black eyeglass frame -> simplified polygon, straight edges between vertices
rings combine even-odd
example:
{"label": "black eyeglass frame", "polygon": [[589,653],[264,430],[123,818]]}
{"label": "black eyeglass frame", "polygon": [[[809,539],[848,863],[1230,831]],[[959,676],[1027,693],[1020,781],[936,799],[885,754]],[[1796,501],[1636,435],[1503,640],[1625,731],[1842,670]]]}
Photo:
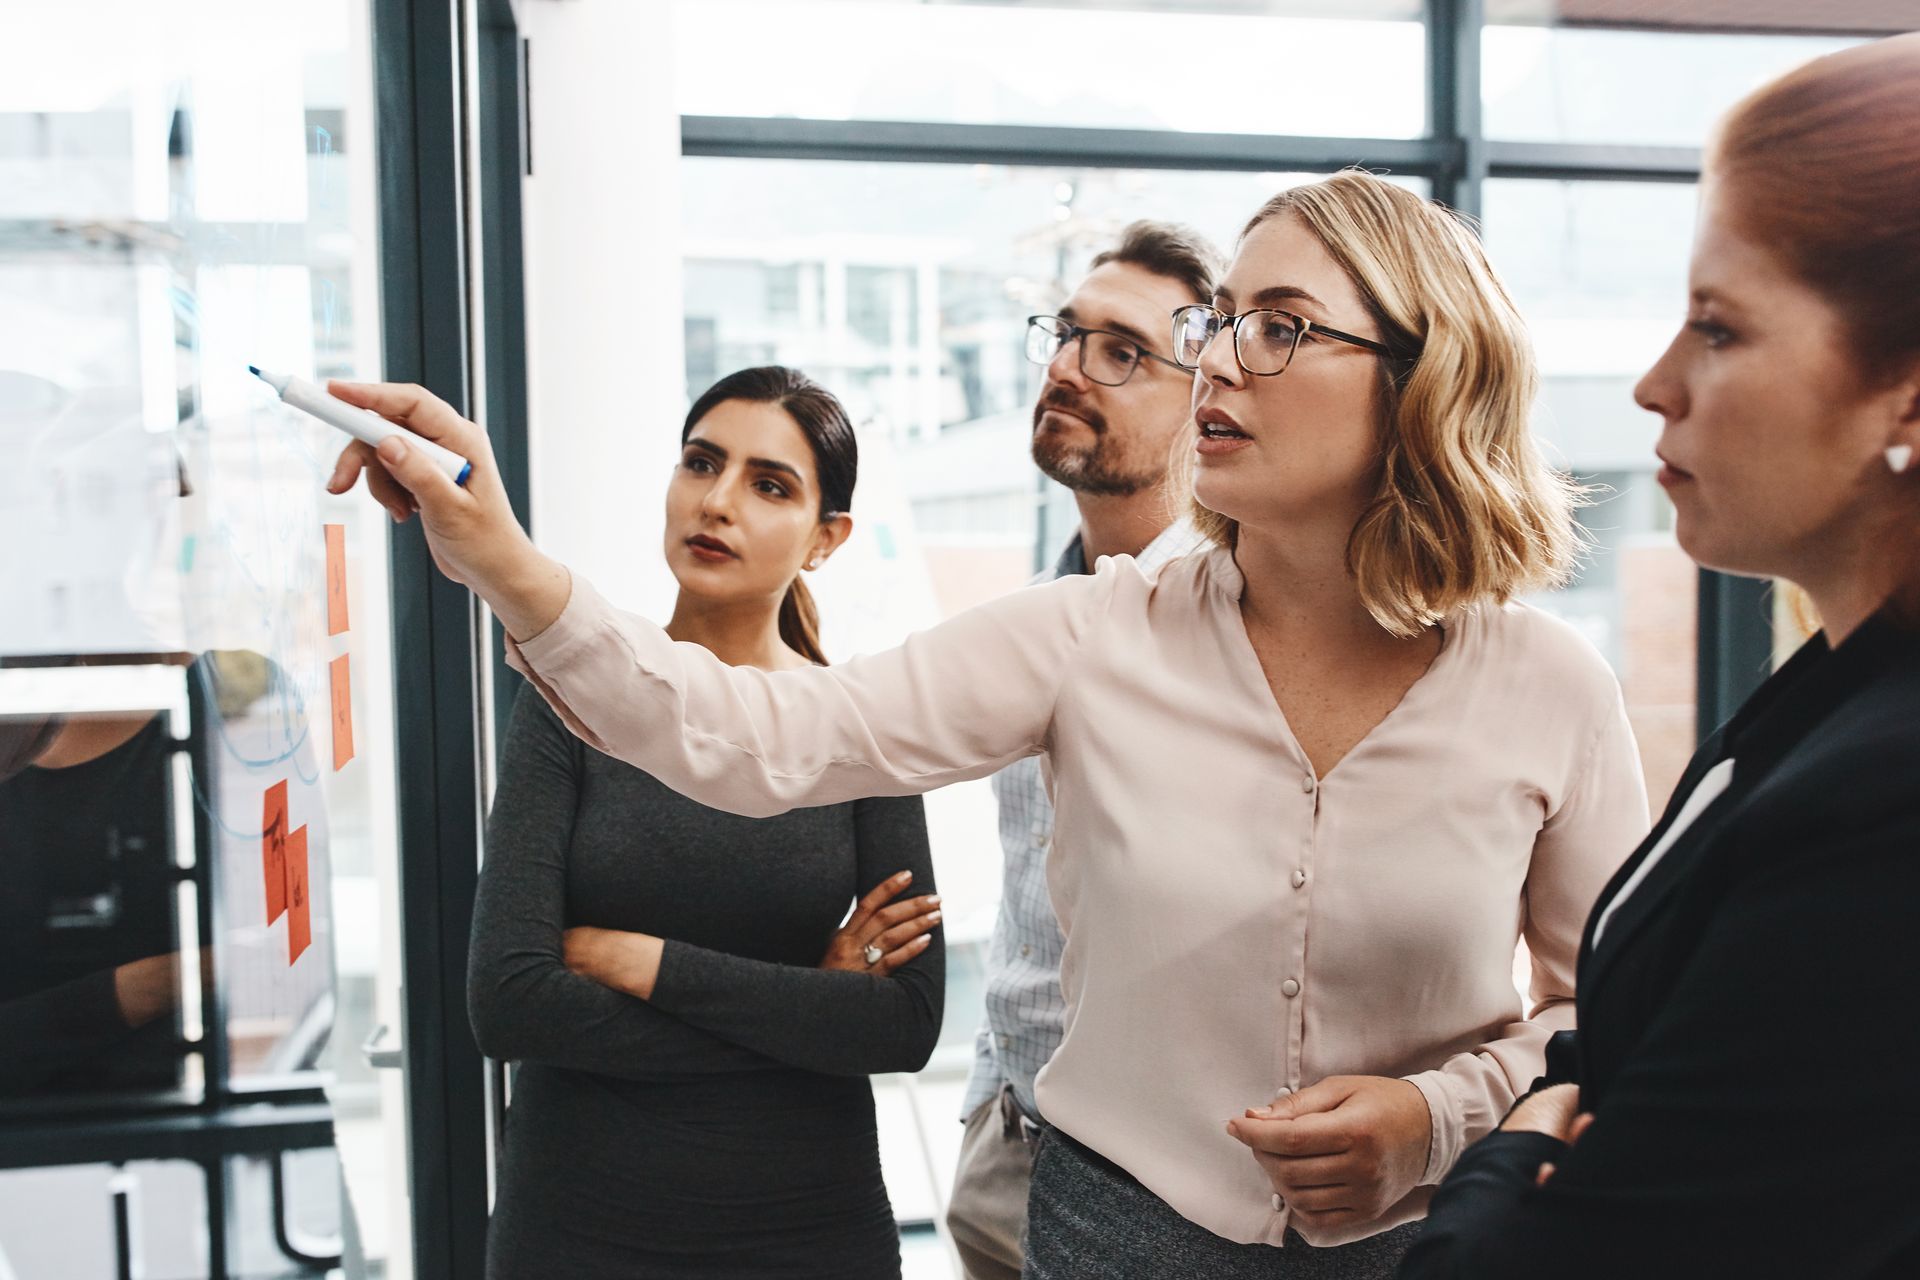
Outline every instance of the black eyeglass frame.
{"label": "black eyeglass frame", "polygon": [[[1027,317],[1026,328],[1029,333],[1039,329],[1057,342],[1053,356],[1046,361],[1037,360],[1029,353],[1028,362],[1044,366],[1062,350],[1079,339],[1078,367],[1083,376],[1102,386],[1124,386],[1141,366],[1137,362],[1119,382],[1108,382],[1096,377],[1086,369],[1087,336],[1096,334],[1113,338],[1133,348],[1139,356],[1152,360],[1184,373],[1192,372],[1190,368],[1149,350],[1129,335],[1110,330],[1080,326],[1058,315],[1039,314]],[[1050,328],[1041,330],[1043,324],[1065,326],[1066,332],[1063,336]]]}
{"label": "black eyeglass frame", "polygon": [[[1391,357],[1392,353],[1385,344],[1326,326],[1293,312],[1275,308],[1260,308],[1232,315],[1207,304],[1189,304],[1176,309],[1172,314],[1172,345],[1177,354],[1183,346],[1180,336],[1188,313],[1203,311],[1218,317],[1231,332],[1234,357],[1242,371],[1253,377],[1275,377],[1287,371],[1296,355],[1302,341],[1310,332],[1369,350],[1383,357]],[[1294,337],[1288,353],[1280,368],[1269,373],[1256,372],[1249,367],[1240,352],[1241,323],[1249,318],[1269,314],[1285,317],[1294,326]],[[1191,371],[1200,368],[1197,357],[1193,365],[1180,364],[1181,368]]]}

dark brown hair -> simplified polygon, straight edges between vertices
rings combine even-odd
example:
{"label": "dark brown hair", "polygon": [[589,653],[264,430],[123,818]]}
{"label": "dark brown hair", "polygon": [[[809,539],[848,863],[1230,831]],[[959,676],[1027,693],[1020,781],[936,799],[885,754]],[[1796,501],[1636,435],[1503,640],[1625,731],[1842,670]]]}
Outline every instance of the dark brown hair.
{"label": "dark brown hair", "polygon": [[[1756,90],[1722,121],[1707,152],[1706,173],[1729,190],[1739,226],[1758,243],[1767,245],[1788,270],[1829,303],[1838,315],[1850,360],[1866,389],[1887,388],[1909,373],[1920,354],[1920,130],[1914,127],[1920,96],[1920,32],[1853,47],[1815,60]],[[1916,529],[1896,607],[1906,622],[1920,626],[1920,534]]]}
{"label": "dark brown hair", "polygon": [[[813,458],[820,494],[819,517],[823,522],[850,511],[858,468],[857,442],[852,424],[842,404],[832,393],[797,370],[782,366],[761,366],[740,370],[717,381],[691,405],[681,433],[683,445],[699,422],[719,404],[733,400],[776,405],[790,416],[807,440]],[[828,664],[820,642],[817,608],[805,584],[796,574],[782,601],[779,613],[779,633],[784,643],[819,665]]]}
{"label": "dark brown hair", "polygon": [[1091,259],[1090,270],[1112,262],[1134,265],[1181,283],[1196,302],[1210,302],[1223,265],[1220,254],[1205,236],[1185,225],[1164,221],[1138,220],[1124,228],[1118,243]]}

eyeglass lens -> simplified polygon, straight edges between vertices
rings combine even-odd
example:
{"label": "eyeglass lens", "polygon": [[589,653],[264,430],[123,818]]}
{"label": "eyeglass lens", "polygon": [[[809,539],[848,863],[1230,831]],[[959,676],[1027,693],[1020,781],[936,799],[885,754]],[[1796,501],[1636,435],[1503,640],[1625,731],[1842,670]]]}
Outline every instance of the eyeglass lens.
{"label": "eyeglass lens", "polygon": [[1179,363],[1188,368],[1196,368],[1206,347],[1220,331],[1232,325],[1235,329],[1235,353],[1246,372],[1258,375],[1273,375],[1285,369],[1294,352],[1298,336],[1298,328],[1285,313],[1265,310],[1246,313],[1236,322],[1209,307],[1180,308],[1175,317],[1174,347]]}
{"label": "eyeglass lens", "polygon": [[[1127,381],[1141,362],[1139,351],[1133,343],[1116,335],[1097,331],[1081,333],[1080,340],[1079,365],[1081,372],[1091,380],[1105,385],[1118,386]],[[1034,363],[1044,365],[1053,361],[1072,330],[1067,322],[1046,318],[1036,318],[1028,329],[1027,358]]]}

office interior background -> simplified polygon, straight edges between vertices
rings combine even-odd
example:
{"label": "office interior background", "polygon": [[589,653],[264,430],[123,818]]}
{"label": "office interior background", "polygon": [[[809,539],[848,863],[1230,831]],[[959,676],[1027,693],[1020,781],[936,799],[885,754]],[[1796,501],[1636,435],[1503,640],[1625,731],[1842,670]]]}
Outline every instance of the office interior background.
{"label": "office interior background", "polygon": [[[511,1077],[476,1051],[464,1018],[465,939],[499,732],[516,686],[485,613],[432,572],[417,530],[321,490],[336,440],[280,407],[244,369],[422,382],[486,425],[535,538],[622,604],[662,617],[673,587],[659,556],[660,502],[687,403],[717,377],[751,363],[795,364],[843,397],[861,433],[855,540],[816,580],[830,655],[867,652],[1025,582],[1074,531],[1071,495],[1037,476],[1025,448],[1040,372],[1022,359],[1023,317],[1056,307],[1092,255],[1140,216],[1188,221],[1228,249],[1251,210],[1284,186],[1358,163],[1473,215],[1532,329],[1545,378],[1536,427],[1557,463],[1597,492],[1582,516],[1594,550],[1571,586],[1534,602],[1577,624],[1621,677],[1657,807],[1697,740],[1799,635],[1769,586],[1699,574],[1676,546],[1633,384],[1679,325],[1700,152],[1711,120],[1761,80],[1845,44],[1920,25],[1912,0],[949,0],[7,0],[0,33],[0,725],[56,714],[145,715],[164,727],[151,772],[114,791],[115,824],[54,880],[9,869],[0,1009],[138,954],[178,953],[171,1013],[111,1067],[57,1075],[0,1069],[0,1279],[479,1275],[495,1140]],[[876,1081],[886,1173],[913,1277],[954,1274],[933,1225],[952,1171],[1001,866],[991,793],[979,782],[928,797],[951,980],[940,1047],[924,1072]],[[274,782],[305,840],[307,905],[279,917],[261,866],[261,796]],[[25,855],[0,781],[0,866]],[[328,572],[340,573],[351,618],[328,617]]]}

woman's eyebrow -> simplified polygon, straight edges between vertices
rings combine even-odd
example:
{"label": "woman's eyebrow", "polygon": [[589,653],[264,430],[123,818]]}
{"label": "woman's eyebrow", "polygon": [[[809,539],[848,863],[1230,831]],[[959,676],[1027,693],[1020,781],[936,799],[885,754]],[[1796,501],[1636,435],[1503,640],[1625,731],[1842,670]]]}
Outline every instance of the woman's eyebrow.
{"label": "woman's eyebrow", "polygon": [[[801,484],[805,484],[805,477],[796,467],[783,461],[760,457],[747,457],[746,465],[755,469],[777,472],[791,477]],[[724,463],[730,456],[727,449],[703,437],[690,437],[685,443],[686,447],[697,448]]]}
{"label": "woman's eyebrow", "polygon": [[1255,307],[1270,307],[1283,302],[1302,302],[1324,309],[1326,305],[1310,292],[1298,286],[1283,285],[1264,288],[1253,295],[1252,301]]}

